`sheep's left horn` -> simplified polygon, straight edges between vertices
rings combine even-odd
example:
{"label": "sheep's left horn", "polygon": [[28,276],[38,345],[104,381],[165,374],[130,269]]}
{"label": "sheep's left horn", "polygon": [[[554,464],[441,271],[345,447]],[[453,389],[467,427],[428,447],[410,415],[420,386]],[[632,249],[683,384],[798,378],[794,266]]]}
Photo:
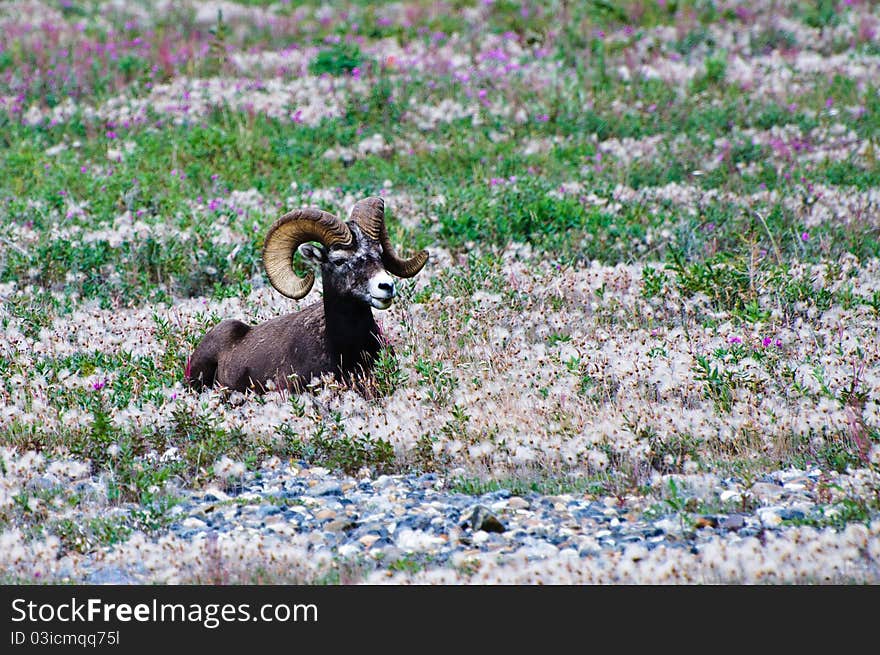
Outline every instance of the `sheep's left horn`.
{"label": "sheep's left horn", "polygon": [[370,237],[381,243],[383,254],[383,262],[389,272],[399,277],[412,277],[418,273],[428,260],[428,252],[423,250],[408,259],[404,259],[398,256],[390,242],[388,235],[384,217],[384,200],[379,197],[369,197],[356,203],[351,212],[350,220],[354,222]]}
{"label": "sheep's left horn", "polygon": [[299,300],[308,293],[314,282],[314,274],[309,272],[304,279],[297,276],[292,267],[292,259],[298,247],[307,241],[316,241],[326,246],[337,245],[345,246],[352,243],[352,237],[349,227],[334,215],[316,208],[306,208],[292,211],[279,218],[270,228],[265,239],[263,250],[263,263],[270,282],[276,290],[288,297]]}

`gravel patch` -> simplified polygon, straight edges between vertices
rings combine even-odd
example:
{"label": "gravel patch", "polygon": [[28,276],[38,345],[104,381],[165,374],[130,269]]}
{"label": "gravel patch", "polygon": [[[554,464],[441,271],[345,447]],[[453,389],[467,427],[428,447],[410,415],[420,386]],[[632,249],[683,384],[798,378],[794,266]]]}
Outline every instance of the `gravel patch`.
{"label": "gravel patch", "polygon": [[[173,552],[216,552],[215,574],[236,576],[232,544],[258,544],[262,556],[244,560],[242,571],[288,557],[304,568],[297,579],[308,582],[569,583],[592,582],[684,583],[769,582],[880,582],[880,516],[836,524],[832,519],[847,508],[828,493],[878,484],[878,473],[865,469],[836,475],[816,469],[776,471],[746,487],[738,480],[710,475],[657,476],[650,496],[604,497],[581,493],[515,495],[503,489],[476,496],[456,493],[444,478],[433,473],[355,478],[297,464],[284,464],[245,477],[234,491],[206,490],[184,491],[173,522],[159,534],[141,535],[86,557],[76,567],[78,581],[123,583],[184,582],[204,579],[205,570],[191,563],[151,565],[149,559],[173,544]],[[141,566],[120,567],[120,560],[132,561],[132,544],[147,553]],[[670,479],[674,479],[677,496],[663,500]],[[703,508],[674,509],[698,502],[692,492],[700,491]]]}

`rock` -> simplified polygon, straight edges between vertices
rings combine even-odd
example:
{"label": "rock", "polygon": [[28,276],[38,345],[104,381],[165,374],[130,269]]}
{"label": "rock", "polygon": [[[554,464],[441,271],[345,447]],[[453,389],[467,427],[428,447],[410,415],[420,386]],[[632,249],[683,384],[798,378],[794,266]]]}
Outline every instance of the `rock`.
{"label": "rock", "polygon": [[324,508],[314,513],[314,518],[321,521],[335,519],[337,514],[333,509]]}
{"label": "rock", "polygon": [[[665,533],[675,535],[681,533],[683,529],[681,521],[677,516],[675,517],[666,517],[655,522],[655,527],[664,531]],[[606,532],[610,535],[610,531],[601,531]]]}
{"label": "rock", "polygon": [[338,518],[328,522],[323,527],[324,530],[332,532],[343,532],[356,528],[356,523],[346,518]]}
{"label": "rock", "polygon": [[212,487],[204,491],[203,499],[208,502],[220,502],[227,501],[231,498],[229,495],[218,489],[216,487]]}
{"label": "rock", "polygon": [[313,497],[334,496],[340,496],[342,493],[342,486],[339,482],[331,481],[327,481],[318,483],[306,490],[305,495]]}
{"label": "rock", "polygon": [[745,520],[743,516],[739,514],[735,514],[722,518],[717,525],[722,529],[736,531],[744,527],[745,523]]}
{"label": "rock", "polygon": [[434,486],[437,480],[437,475],[434,473],[427,473],[418,477],[417,480],[418,485],[424,488],[428,488]]}
{"label": "rock", "polygon": [[762,525],[767,528],[777,527],[783,520],[777,511],[777,508],[761,508],[757,513]]}
{"label": "rock", "polygon": [[514,510],[527,509],[530,507],[530,503],[526,500],[518,496],[514,496],[507,501],[507,508]]}
{"label": "rock", "polygon": [[378,489],[382,489],[396,485],[395,484],[395,480],[391,476],[385,475],[381,475],[373,481],[373,486]]}
{"label": "rock", "polygon": [[713,516],[698,516],[694,522],[694,527],[698,529],[705,528],[714,528],[718,526],[718,520]]}
{"label": "rock", "polygon": [[498,519],[483,505],[477,505],[465,512],[459,524],[463,527],[469,527],[475,532],[482,530],[486,532],[504,532],[506,529],[502,522]]}
{"label": "rock", "polygon": [[361,523],[357,528],[355,535],[357,538],[368,535],[387,536],[388,532],[384,524],[377,521],[373,521],[371,522]]}
{"label": "rock", "polygon": [[188,517],[181,522],[181,526],[188,529],[198,530],[207,528],[207,523],[195,517]]}
{"label": "rock", "polygon": [[377,534],[365,534],[356,540],[361,544],[368,549],[372,547],[381,537]]}
{"label": "rock", "polygon": [[297,526],[286,522],[279,521],[279,522],[270,524],[266,526],[266,529],[282,535],[292,535],[297,533]]}
{"label": "rock", "polygon": [[578,552],[581,557],[596,554],[601,552],[601,546],[595,538],[587,536],[589,537],[584,537],[578,540]]}
{"label": "rock", "polygon": [[783,495],[784,491],[781,486],[772,483],[758,482],[753,484],[750,490],[752,494],[758,498],[764,499],[772,501],[778,499]]}
{"label": "rock", "polygon": [[257,510],[256,515],[260,518],[265,518],[279,514],[282,512],[281,508],[275,505],[265,505],[267,506],[262,506]]}
{"label": "rock", "polygon": [[778,514],[782,520],[803,520],[806,516],[805,512],[801,510],[792,508],[788,508],[777,511]]}
{"label": "rock", "polygon": [[401,522],[401,527],[405,527],[416,530],[429,530],[432,524],[430,516],[420,515],[415,515]]}

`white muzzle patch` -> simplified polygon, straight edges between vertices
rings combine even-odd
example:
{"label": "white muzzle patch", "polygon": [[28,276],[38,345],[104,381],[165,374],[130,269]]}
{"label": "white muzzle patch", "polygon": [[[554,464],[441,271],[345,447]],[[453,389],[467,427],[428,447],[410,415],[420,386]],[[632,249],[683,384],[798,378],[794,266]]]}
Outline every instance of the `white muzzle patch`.
{"label": "white muzzle patch", "polygon": [[395,283],[393,277],[384,270],[371,278],[368,285],[370,296],[370,302],[372,306],[378,309],[387,309],[391,304],[396,292]]}

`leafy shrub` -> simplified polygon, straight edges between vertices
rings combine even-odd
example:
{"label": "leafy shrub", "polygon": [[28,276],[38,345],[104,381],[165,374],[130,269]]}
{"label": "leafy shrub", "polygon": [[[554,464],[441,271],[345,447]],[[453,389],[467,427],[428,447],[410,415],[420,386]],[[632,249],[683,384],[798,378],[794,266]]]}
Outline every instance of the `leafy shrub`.
{"label": "leafy shrub", "polygon": [[364,66],[364,58],[359,48],[356,44],[339,43],[320,51],[309,65],[309,71],[315,75],[328,74],[334,76],[339,76],[350,74],[354,69]]}

